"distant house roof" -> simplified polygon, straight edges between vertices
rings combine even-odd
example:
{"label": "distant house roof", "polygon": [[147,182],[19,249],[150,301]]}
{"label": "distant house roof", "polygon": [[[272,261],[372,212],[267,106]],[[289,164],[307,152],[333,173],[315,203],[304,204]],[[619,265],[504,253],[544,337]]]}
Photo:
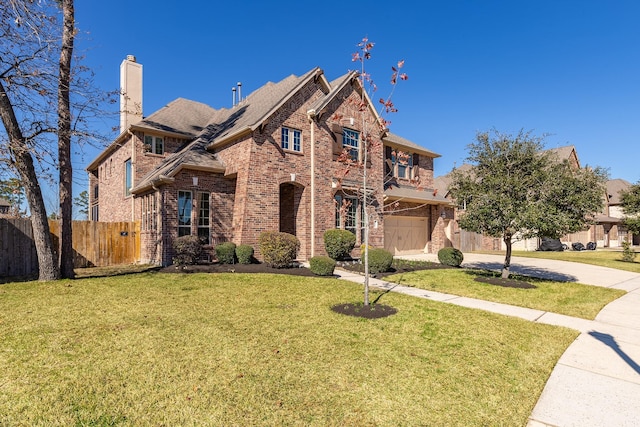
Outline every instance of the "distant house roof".
{"label": "distant house roof", "polygon": [[622,179],[613,179],[607,181],[606,186],[607,198],[609,205],[617,205],[621,204],[620,193],[630,188],[632,184],[627,181]]}
{"label": "distant house roof", "polygon": [[4,198],[0,197],[0,207],[10,207],[11,205],[11,203],[7,200]]}
{"label": "distant house roof", "polygon": [[438,190],[438,192],[444,196],[447,194],[452,181],[452,175],[453,170],[456,170],[462,172],[470,172],[474,167],[470,164],[465,164],[453,169],[452,171],[445,175],[434,178],[434,188]]}

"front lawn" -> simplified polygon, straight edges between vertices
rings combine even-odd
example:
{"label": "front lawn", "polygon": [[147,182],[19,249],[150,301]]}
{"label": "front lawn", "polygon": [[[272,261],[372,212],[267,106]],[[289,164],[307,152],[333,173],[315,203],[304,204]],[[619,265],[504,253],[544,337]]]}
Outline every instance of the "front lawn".
{"label": "front lawn", "polygon": [[89,425],[157,426],[162,425],[289,425],[352,426],[371,425],[524,426],[558,358],[577,335],[575,331],[393,293],[384,294],[379,301],[399,310],[395,315],[372,321],[338,314],[329,308],[336,303],[360,301],[362,297],[362,287],[342,280],[261,274],[166,274],[149,272],[130,275],[45,283],[31,282],[0,285],[0,425],[50,426]]}
{"label": "front lawn", "polygon": [[625,291],[581,284],[570,282],[559,282],[520,276],[512,274],[513,279],[524,280],[535,287],[529,288],[506,287],[476,281],[475,278],[498,275],[500,274],[471,269],[427,269],[388,276],[383,279],[395,283],[443,293],[474,298],[535,309],[593,320],[605,305],[625,294]]}

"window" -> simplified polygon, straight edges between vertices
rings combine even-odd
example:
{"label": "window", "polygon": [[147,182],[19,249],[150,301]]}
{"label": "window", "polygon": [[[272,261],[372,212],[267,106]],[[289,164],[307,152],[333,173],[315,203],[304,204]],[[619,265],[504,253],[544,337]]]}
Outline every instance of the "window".
{"label": "window", "polygon": [[347,149],[350,154],[351,159],[354,161],[359,161],[359,132],[350,129],[344,128],[343,130],[343,138],[342,136],[343,147]]}
{"label": "window", "polygon": [[210,193],[199,193],[198,196],[199,200],[198,201],[199,210],[198,211],[198,236],[201,242],[206,245],[210,244]]}
{"label": "window", "polygon": [[144,135],[144,146],[145,152],[149,152],[153,154],[157,154],[162,155],[164,152],[164,145],[163,138],[161,137],[149,135]]}
{"label": "window", "polygon": [[93,199],[96,200],[98,199],[99,193],[99,188],[98,184],[95,184],[93,188]]}
{"label": "window", "polygon": [[142,198],[142,230],[147,231],[153,231],[157,230],[156,207],[156,193],[150,194]]}
{"label": "window", "polygon": [[97,204],[91,207],[91,220],[94,221],[99,221],[99,215],[98,217],[99,209],[99,208]]}
{"label": "window", "polygon": [[124,162],[126,163],[124,164],[125,170],[125,179],[124,184],[125,188],[124,190],[125,196],[129,196],[131,195],[130,191],[132,187],[132,165],[131,158]]}
{"label": "window", "polygon": [[178,191],[178,237],[192,234],[191,233],[191,223],[192,201],[192,193],[189,191]]}
{"label": "window", "polygon": [[398,151],[394,150],[392,153],[392,162],[394,174],[397,178],[409,179],[413,179],[413,168],[414,164],[413,159],[413,153]]}
{"label": "window", "polygon": [[358,205],[358,200],[356,197],[352,197],[341,195],[335,195],[336,207],[336,228],[343,228],[357,235],[358,222],[357,219]]}
{"label": "window", "polygon": [[299,130],[283,127],[281,137],[281,146],[283,150],[289,150],[299,152],[301,152],[301,131]]}

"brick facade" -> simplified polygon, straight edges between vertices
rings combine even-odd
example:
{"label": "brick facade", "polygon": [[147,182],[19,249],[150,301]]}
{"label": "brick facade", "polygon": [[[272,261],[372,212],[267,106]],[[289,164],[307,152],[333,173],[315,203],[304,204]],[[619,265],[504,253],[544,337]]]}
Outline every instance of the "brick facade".
{"label": "brick facade", "polygon": [[[309,112],[317,102],[327,96],[328,90],[319,79],[310,79],[289,97],[257,128],[208,149],[224,166],[224,171],[215,172],[204,168],[185,167],[170,177],[163,177],[160,183],[132,196],[126,196],[124,190],[124,162],[132,160],[134,187],[188,141],[165,135],[165,155],[147,153],[143,144],[144,132],[132,131],[106,152],[89,172],[91,189],[98,184],[98,198],[90,197],[90,204],[99,206],[99,221],[146,221],[141,230],[141,261],[169,265],[173,256],[171,243],[178,235],[178,191],[192,192],[191,234],[197,234],[198,214],[197,194],[203,192],[210,194],[210,255],[217,243],[226,241],[251,245],[260,259],[258,240],[261,232],[277,230],[295,234],[301,242],[298,258],[303,259],[325,254],[323,238],[325,230],[336,228],[336,194],[353,194],[362,189],[362,169],[351,167],[345,176],[345,165],[336,160],[334,125],[341,125],[362,135],[376,118],[372,110],[359,111],[360,94],[355,83],[346,84],[326,105],[321,114],[311,118]],[[383,140],[374,138],[368,152],[367,177],[368,212],[370,223],[370,246],[384,247],[384,191],[385,157]],[[444,222],[440,216],[440,206],[425,204],[409,214],[429,218],[430,250],[445,246]],[[433,185],[433,158],[421,155],[415,165],[423,185]],[[301,151],[282,150],[282,127],[301,132]],[[311,174],[315,169],[315,231],[312,236],[311,211]],[[153,213],[154,221],[149,220],[150,200],[154,200],[158,207]],[[315,151],[315,168],[311,163],[312,144]],[[357,227],[362,227],[359,210]],[[356,233],[361,244],[361,233]]]}

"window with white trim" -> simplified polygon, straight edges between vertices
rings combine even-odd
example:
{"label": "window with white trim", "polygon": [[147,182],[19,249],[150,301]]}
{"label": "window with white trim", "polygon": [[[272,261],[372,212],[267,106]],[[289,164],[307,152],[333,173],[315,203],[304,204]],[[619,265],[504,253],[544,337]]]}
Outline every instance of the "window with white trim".
{"label": "window with white trim", "polygon": [[164,141],[162,137],[150,135],[144,135],[144,145],[145,151],[154,154],[162,155],[164,152]]}
{"label": "window with white trim", "polygon": [[300,152],[302,151],[301,138],[301,131],[296,129],[286,128],[288,127],[282,127],[281,134],[281,146],[283,150],[288,150],[293,151]]}
{"label": "window with white trim", "polygon": [[347,128],[343,128],[342,143],[344,148],[349,152],[350,156],[353,161],[359,161],[359,132]]}
{"label": "window with white trim", "polygon": [[178,237],[187,235],[191,235],[191,224],[192,202],[192,191],[178,191]]}

